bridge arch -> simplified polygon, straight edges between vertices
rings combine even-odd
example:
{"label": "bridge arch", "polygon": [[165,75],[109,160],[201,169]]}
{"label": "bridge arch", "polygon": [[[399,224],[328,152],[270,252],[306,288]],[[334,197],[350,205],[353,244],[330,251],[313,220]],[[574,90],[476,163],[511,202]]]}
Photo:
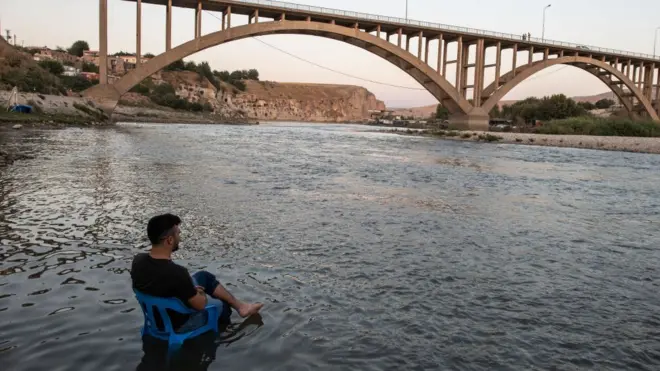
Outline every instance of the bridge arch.
{"label": "bridge arch", "polygon": [[[653,120],[659,121],[660,117],[653,107],[652,102],[647,99],[639,88],[626,75],[609,64],[589,57],[570,56],[536,62],[516,68],[515,72],[511,70],[500,79],[507,82],[498,89],[494,83],[488,86],[484,92],[484,96],[489,96],[488,100],[481,106],[487,113],[507,94],[518,85],[533,75],[547,68],[561,64],[574,66],[592,74],[601,80],[610,88],[623,104],[630,113],[634,112],[634,108],[632,100],[627,98],[634,97],[639,101],[646,112]],[[630,93],[627,93],[619,83],[627,88]],[[611,78],[616,77],[617,81]],[[605,72],[601,74],[601,69]]]}
{"label": "bridge arch", "polygon": [[213,33],[194,39],[157,56],[137,69],[133,70],[111,85],[97,85],[84,92],[85,96],[99,100],[104,108],[111,112],[121,96],[145,79],[174,62],[211,47],[233,41],[257,36],[284,34],[312,35],[341,41],[362,48],[387,60],[414,78],[453,114],[466,115],[474,110],[473,105],[459,93],[457,89],[435,70],[412,54],[385,40],[359,30],[327,23],[304,21],[288,21],[284,20],[244,25],[231,28]]}

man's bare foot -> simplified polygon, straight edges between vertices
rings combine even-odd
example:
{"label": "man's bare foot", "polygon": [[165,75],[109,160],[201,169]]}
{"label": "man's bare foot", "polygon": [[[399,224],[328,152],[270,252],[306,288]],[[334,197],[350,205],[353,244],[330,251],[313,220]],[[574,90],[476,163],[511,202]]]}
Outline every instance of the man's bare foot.
{"label": "man's bare foot", "polygon": [[262,303],[250,304],[244,303],[239,306],[238,311],[239,315],[244,318],[248,317],[257,313],[262,309],[263,305]]}

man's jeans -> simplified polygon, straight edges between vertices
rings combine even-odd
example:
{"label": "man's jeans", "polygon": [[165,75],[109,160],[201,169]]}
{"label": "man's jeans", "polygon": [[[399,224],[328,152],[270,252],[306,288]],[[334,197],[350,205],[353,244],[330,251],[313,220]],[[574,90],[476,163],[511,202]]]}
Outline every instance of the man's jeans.
{"label": "man's jeans", "polygon": [[[214,304],[220,308],[220,313],[219,322],[223,324],[229,324],[232,311],[231,307],[227,302],[214,298],[211,296],[215,289],[219,284],[219,282],[214,275],[206,271],[201,271],[192,275],[192,278],[194,285],[203,287],[207,297],[208,304]],[[207,311],[201,311],[191,315],[189,319],[179,328],[175,332],[180,333],[193,331],[207,323]]]}

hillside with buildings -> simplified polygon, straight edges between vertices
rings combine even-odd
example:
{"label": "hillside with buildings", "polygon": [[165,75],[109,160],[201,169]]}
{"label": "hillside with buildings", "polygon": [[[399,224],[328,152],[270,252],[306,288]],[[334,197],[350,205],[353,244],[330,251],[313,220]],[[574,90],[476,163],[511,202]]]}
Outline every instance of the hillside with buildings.
{"label": "hillside with buildings", "polygon": [[[144,117],[139,109],[149,109],[149,116],[154,120],[188,120],[190,112],[217,116],[219,120],[251,120],[255,121],[278,120],[324,122],[357,122],[369,120],[372,115],[385,110],[384,103],[376,99],[375,95],[364,88],[357,86],[291,83],[260,81],[258,71],[215,71],[206,63],[177,61],[166,69],[151,76],[122,97],[117,111],[121,119]],[[0,90],[9,90],[16,86],[22,91],[80,97],[80,92],[99,82],[99,53],[86,48],[86,42],[78,41],[68,50],[54,50],[44,47],[14,48],[2,40],[0,51]],[[128,53],[118,53],[108,58],[109,82],[114,82],[136,67],[137,57]],[[17,73],[11,66],[16,64],[15,60],[21,60],[32,72]],[[148,62],[152,56],[142,57],[142,63]],[[176,115],[185,110],[185,115]],[[39,76],[33,79],[27,75]],[[77,49],[76,44],[84,49]]]}

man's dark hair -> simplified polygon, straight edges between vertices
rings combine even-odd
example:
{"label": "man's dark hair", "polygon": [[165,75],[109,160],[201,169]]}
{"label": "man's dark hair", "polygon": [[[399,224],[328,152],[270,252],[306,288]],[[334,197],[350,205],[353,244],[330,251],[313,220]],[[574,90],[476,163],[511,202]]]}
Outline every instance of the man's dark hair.
{"label": "man's dark hair", "polygon": [[174,227],[181,224],[181,219],[177,216],[169,213],[167,214],[159,215],[151,218],[148,223],[147,230],[147,234],[149,239],[153,245],[157,245],[165,238],[169,236],[172,231]]}

